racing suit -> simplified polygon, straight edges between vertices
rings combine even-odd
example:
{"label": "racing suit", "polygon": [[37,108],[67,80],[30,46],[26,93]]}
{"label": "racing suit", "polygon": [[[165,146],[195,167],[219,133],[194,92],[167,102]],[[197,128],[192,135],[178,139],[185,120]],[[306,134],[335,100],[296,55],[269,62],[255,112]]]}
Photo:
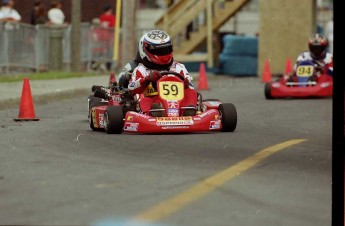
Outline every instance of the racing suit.
{"label": "racing suit", "polygon": [[[188,81],[189,85],[185,88],[184,93],[184,98],[181,104],[182,107],[187,106],[191,106],[196,107],[197,103],[197,92],[194,88],[191,82],[193,78],[189,74],[187,70],[183,64],[174,61],[168,69],[169,70],[159,70],[159,72],[168,71],[173,71],[178,73],[185,77]],[[152,70],[146,67],[141,62],[134,70],[128,86],[129,91],[133,94],[142,94],[148,86],[145,86],[143,82],[144,78],[148,76]],[[140,103],[140,108],[143,113],[148,114],[149,110],[150,110],[153,103],[160,103],[157,95],[155,96],[145,96],[141,98]]]}
{"label": "racing suit", "polygon": [[123,68],[119,74],[119,86],[124,88],[128,88],[129,81],[133,72],[134,68],[138,66],[137,62],[135,60],[131,60],[133,61],[128,62]]}
{"label": "racing suit", "polygon": [[119,74],[119,86],[124,88],[128,88],[129,81],[132,75],[133,71],[138,65],[142,60],[140,56],[139,52],[137,52],[136,57],[132,60],[129,62],[124,66]]}
{"label": "racing suit", "polygon": [[299,62],[309,60],[316,64],[316,68],[318,68],[319,72],[319,73],[326,74],[330,75],[331,77],[333,74],[333,55],[330,53],[328,51],[324,57],[325,58],[316,59],[312,57],[310,52],[303,52],[298,56],[296,64],[294,66],[294,70],[296,70],[297,66],[297,65]]}

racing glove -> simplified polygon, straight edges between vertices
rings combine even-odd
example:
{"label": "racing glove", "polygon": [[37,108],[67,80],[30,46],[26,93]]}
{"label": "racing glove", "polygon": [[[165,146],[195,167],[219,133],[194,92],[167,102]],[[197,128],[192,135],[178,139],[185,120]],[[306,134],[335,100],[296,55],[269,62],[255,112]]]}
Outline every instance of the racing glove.
{"label": "racing glove", "polygon": [[140,83],[141,85],[146,87],[147,86],[151,83],[149,82],[154,82],[158,81],[158,80],[161,76],[161,74],[157,71],[153,70],[151,71],[150,71],[149,75],[143,78],[142,78]]}
{"label": "racing glove", "polygon": [[189,81],[186,77],[184,80],[184,89],[188,89],[189,87]]}
{"label": "racing glove", "polygon": [[146,77],[145,78],[146,81],[150,82],[154,82],[158,81],[161,77],[161,74],[157,71],[153,70],[149,72],[151,73]]}
{"label": "racing glove", "polygon": [[315,74],[313,75],[319,77],[322,73],[323,75],[324,69],[325,68],[322,68],[319,66],[315,68],[314,72]]}
{"label": "racing glove", "polygon": [[127,71],[124,75],[125,79],[129,81],[130,80],[132,76],[132,72],[131,71]]}

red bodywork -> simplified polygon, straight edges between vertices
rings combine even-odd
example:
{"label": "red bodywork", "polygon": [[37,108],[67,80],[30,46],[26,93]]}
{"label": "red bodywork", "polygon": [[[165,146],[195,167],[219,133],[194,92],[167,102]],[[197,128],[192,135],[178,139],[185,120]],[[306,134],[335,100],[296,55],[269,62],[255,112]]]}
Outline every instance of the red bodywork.
{"label": "red bodywork", "polygon": [[[178,116],[158,117],[154,117],[133,111],[128,111],[125,116],[124,120],[124,124],[123,131],[129,132],[144,133],[161,133],[196,132],[219,131],[222,129],[221,117],[219,112],[217,109],[221,101],[206,101],[202,103],[203,112],[199,112],[194,116]],[[105,106],[100,106],[92,108],[91,115],[94,127],[100,129],[104,128],[104,113],[106,109],[109,105],[119,105],[115,102],[112,101]]]}
{"label": "red bodywork", "polygon": [[198,115],[194,116],[178,116],[158,117],[154,117],[146,115],[131,111],[126,114],[123,130],[128,132],[151,133],[193,132],[220,131],[222,127],[219,111],[215,109],[210,109]]}
{"label": "red bodywork", "polygon": [[287,82],[282,79],[274,82],[268,83],[265,92],[269,92],[266,96],[266,98],[268,94],[271,98],[284,98],[293,97],[297,98],[318,97],[331,97],[333,94],[333,78],[326,74],[322,74],[318,79],[317,83],[314,85],[308,86],[290,86]]}

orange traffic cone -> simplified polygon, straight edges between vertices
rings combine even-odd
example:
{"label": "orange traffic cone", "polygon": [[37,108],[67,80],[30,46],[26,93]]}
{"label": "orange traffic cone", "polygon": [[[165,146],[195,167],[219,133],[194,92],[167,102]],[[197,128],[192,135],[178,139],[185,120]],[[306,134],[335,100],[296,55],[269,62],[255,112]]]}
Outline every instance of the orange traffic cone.
{"label": "orange traffic cone", "polygon": [[22,93],[18,118],[13,119],[16,121],[37,121],[40,119],[36,118],[34,108],[31,91],[29,80],[28,78],[24,78]]}
{"label": "orange traffic cone", "polygon": [[288,58],[287,59],[285,67],[285,74],[287,74],[291,72],[292,70],[293,72],[291,60],[292,59]]}
{"label": "orange traffic cone", "polygon": [[269,64],[269,60],[265,60],[265,61],[262,77],[262,81],[265,83],[270,82],[272,81],[272,77]]}
{"label": "orange traffic cone", "polygon": [[115,73],[112,72],[110,75],[109,80],[109,86],[112,86],[116,81]]}
{"label": "orange traffic cone", "polygon": [[205,65],[204,63],[201,63],[199,69],[198,87],[198,90],[208,90],[208,85],[207,78],[206,74]]}

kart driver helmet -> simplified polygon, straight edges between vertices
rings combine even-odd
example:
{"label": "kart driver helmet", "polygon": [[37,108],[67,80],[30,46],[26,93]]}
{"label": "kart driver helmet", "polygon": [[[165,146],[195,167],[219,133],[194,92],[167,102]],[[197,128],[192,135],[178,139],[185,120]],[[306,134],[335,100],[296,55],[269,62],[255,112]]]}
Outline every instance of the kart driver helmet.
{"label": "kart driver helmet", "polygon": [[169,35],[165,32],[161,30],[152,30],[142,36],[139,42],[139,53],[141,58],[144,59],[145,57],[151,62],[158,65],[165,65],[170,63],[173,59],[173,46]]}
{"label": "kart driver helmet", "polygon": [[308,46],[312,57],[315,59],[322,59],[325,57],[327,50],[328,46],[328,42],[324,36],[320,34],[315,34],[311,36],[308,42]]}

